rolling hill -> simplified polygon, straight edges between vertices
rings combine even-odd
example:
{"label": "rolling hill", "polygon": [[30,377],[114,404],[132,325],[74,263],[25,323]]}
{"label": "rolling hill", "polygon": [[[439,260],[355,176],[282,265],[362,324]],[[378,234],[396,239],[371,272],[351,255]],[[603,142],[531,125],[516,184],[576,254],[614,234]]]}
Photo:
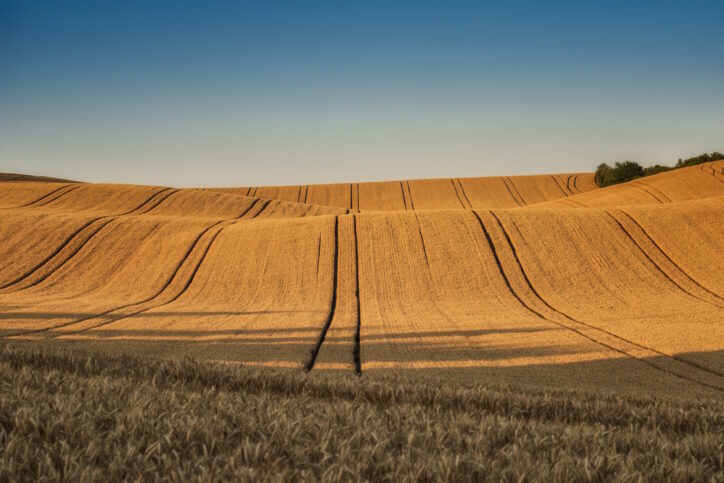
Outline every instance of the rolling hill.
{"label": "rolling hill", "polygon": [[303,186],[197,189],[22,180],[0,175],[0,338],[36,344],[171,356],[191,355],[211,360],[302,369],[354,373],[387,372],[488,382],[627,392],[721,396],[724,388],[724,165],[721,161],[673,171],[598,190],[590,173],[537,176],[462,178]]}

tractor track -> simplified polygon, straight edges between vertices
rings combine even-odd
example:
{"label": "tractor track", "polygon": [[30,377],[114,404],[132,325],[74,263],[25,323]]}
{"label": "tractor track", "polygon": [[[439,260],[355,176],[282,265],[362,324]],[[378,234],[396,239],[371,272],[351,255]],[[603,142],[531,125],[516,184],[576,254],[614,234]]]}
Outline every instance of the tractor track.
{"label": "tractor track", "polygon": [[528,204],[525,200],[520,193],[520,192],[511,177],[507,177],[508,180],[512,188],[515,192],[523,204],[527,206]]}
{"label": "tractor track", "polygon": [[[4,291],[12,286],[22,282],[52,261],[56,257],[69,245],[85,234],[86,229],[92,232],[88,238],[84,241],[58,266],[48,273],[42,278],[31,285],[21,288],[20,290],[34,286],[43,281],[59,269],[84,247],[87,242],[107,225],[111,222],[121,217],[133,214],[142,209],[158,196],[171,188],[165,188],[150,194],[152,195],[141,203],[141,204],[129,211],[116,215],[101,216],[88,221],[75,231],[68,237],[49,255],[39,263],[32,268],[16,278],[0,286],[0,291]],[[11,290],[3,293],[11,293],[19,290]],[[101,226],[96,228],[95,224],[100,224]]]}
{"label": "tractor track", "polygon": [[665,204],[666,203],[662,200],[651,191],[647,190],[645,186],[640,183],[636,182],[636,179],[629,184],[635,188],[636,188],[645,193],[656,200],[657,203],[661,204]]}
{"label": "tractor track", "polygon": [[[15,279],[0,286],[0,293],[13,293],[33,287],[44,281],[74,258],[91,240],[108,225],[122,217],[150,212],[178,190],[170,190],[170,188],[165,188],[157,191],[135,208],[119,215],[110,215],[95,218],[87,222],[69,236],[54,251],[38,264]],[[15,290],[5,290],[21,283],[55,260],[65,248],[70,246],[75,242],[79,242],[77,246],[70,248],[70,253],[48,272],[29,284]]]}
{"label": "tractor track", "polygon": [[[50,191],[50,192],[46,193],[38,198],[25,204],[13,207],[7,207],[3,209],[11,209],[30,208],[35,207],[37,203],[39,203],[51,196],[55,194],[64,189],[66,189],[74,185],[65,184],[57,188]],[[81,185],[75,185],[78,187]]]}
{"label": "tractor track", "polygon": [[705,287],[690,275],[666,253],[666,252],[653,238],[635,218],[623,209],[619,209],[617,210],[627,217],[645,236],[663,257],[667,260],[685,277],[701,289],[720,301],[724,302],[724,297],[719,295]]}
{"label": "tractor track", "polygon": [[355,374],[360,377],[362,373],[361,358],[361,311],[360,292],[359,257],[358,226],[357,215],[353,215],[353,227],[355,251],[355,268],[356,288],[355,292],[356,304],[356,327],[353,346],[353,360],[355,368]]}
{"label": "tractor track", "polygon": [[555,176],[551,175],[550,176],[556,186],[561,192],[564,196],[565,197],[571,196],[564,190],[564,189],[561,185],[562,181],[561,183]]}
{"label": "tractor track", "polygon": [[472,203],[470,201],[468,197],[460,179],[461,178],[457,178],[457,181],[461,191],[470,209],[473,209]]}
{"label": "tractor track", "polygon": [[[240,220],[258,204],[260,200],[256,199],[238,217],[219,221],[202,230],[193,241],[171,274],[167,279],[159,290],[153,295],[144,299],[112,308],[102,312],[52,326],[22,331],[11,334],[0,336],[0,338],[16,337],[42,333],[67,327],[92,319],[106,316],[116,311],[147,303],[153,300],[162,294],[170,285],[176,277],[183,265],[188,260],[203,237],[214,228],[224,223],[233,222]],[[258,216],[265,207],[254,216]],[[67,333],[59,334],[60,335],[67,335]],[[121,320],[116,318],[114,321]]]}
{"label": "tractor track", "polygon": [[410,205],[412,210],[415,210],[415,207],[411,191],[411,188],[409,180],[407,182],[406,180],[407,189],[409,197]]}
{"label": "tractor track", "polygon": [[[486,238],[501,273],[509,290],[522,306],[540,318],[572,332],[594,343],[632,359],[638,361],[664,373],[719,391],[724,392],[724,387],[717,386],[677,372],[661,367],[646,359],[635,356],[622,349],[597,339],[570,325],[557,322],[546,316],[526,302],[522,298],[513,288],[509,278],[504,268],[496,247],[481,217],[477,212],[473,211]],[[602,333],[629,344],[711,374],[721,376],[717,373],[693,363],[631,341],[599,327],[574,319],[563,312],[552,307],[546,300],[542,298],[533,285],[523,267],[514,245],[513,245],[507,232],[496,214],[490,210],[491,216],[496,220],[511,250],[517,265],[528,287],[537,299],[553,312],[576,324]]]}
{"label": "tractor track", "polygon": [[[179,273],[184,264],[189,258],[195,247],[204,235],[211,232],[213,229],[218,228],[210,237],[210,239],[203,250],[198,261],[192,270],[191,274],[184,283],[180,291],[174,295],[167,301],[157,304],[151,306],[92,326],[77,330],[73,330],[59,334],[50,336],[47,338],[56,338],[61,336],[74,335],[107,326],[122,320],[133,317],[157,308],[163,307],[170,304],[180,298],[187,290],[190,286],[214,243],[223,230],[239,222],[243,216],[250,212],[255,203],[253,203],[237,217],[232,219],[222,220],[208,228],[196,239],[192,248],[187,254],[183,261],[178,265],[173,274],[162,290],[153,297],[143,302],[124,306],[124,307],[115,310],[120,310],[131,307],[134,305],[141,305],[151,302],[162,295],[171,284]],[[259,216],[267,207],[272,200],[266,200],[262,205],[261,209],[252,216],[250,220]]]}
{"label": "tractor track", "polygon": [[453,187],[457,198],[460,204],[463,209],[466,209],[466,207],[461,198],[458,192],[458,190],[453,179],[450,179],[450,181]]}
{"label": "tractor track", "polygon": [[335,216],[334,237],[334,249],[332,273],[333,273],[332,290],[329,312],[316,342],[314,346],[310,351],[310,355],[303,367],[306,372],[310,372],[314,367],[318,356],[334,317],[337,303],[337,290],[339,266],[339,215]]}
{"label": "tractor track", "polygon": [[677,282],[647,253],[645,249],[623,224],[611,213],[607,211],[603,211],[615,222],[615,224],[625,236],[628,239],[634,244],[640,253],[644,255],[645,259],[656,268],[659,273],[670,283],[675,286],[678,290],[697,300],[711,305],[720,309],[724,307],[700,297],[686,289]]}
{"label": "tractor track", "polygon": [[506,177],[500,177],[501,181],[503,182],[511,197],[516,203],[519,206],[523,206],[520,201],[516,198],[507,182]]}

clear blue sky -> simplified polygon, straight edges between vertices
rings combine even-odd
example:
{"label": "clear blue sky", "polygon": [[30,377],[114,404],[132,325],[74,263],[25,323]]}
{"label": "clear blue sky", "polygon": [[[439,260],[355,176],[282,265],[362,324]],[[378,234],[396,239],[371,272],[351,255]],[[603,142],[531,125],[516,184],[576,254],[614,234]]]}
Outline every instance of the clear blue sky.
{"label": "clear blue sky", "polygon": [[54,175],[86,180],[188,186],[304,183],[425,177],[518,174],[593,170],[598,163],[632,159],[645,163],[664,162],[710,150],[724,150],[724,1],[588,2],[352,2],[52,1],[0,1],[0,171]]}

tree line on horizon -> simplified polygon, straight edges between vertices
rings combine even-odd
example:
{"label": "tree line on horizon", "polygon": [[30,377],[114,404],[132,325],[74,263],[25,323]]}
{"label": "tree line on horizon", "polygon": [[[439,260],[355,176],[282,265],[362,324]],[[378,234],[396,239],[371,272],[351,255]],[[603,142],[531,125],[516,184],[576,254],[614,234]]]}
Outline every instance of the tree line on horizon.
{"label": "tree line on horizon", "polygon": [[724,154],[715,151],[710,154],[706,153],[686,159],[679,158],[674,166],[669,166],[657,164],[652,166],[644,167],[634,161],[615,162],[613,166],[603,163],[599,164],[595,173],[594,180],[599,187],[604,187],[630,181],[639,178],[653,175],[681,168],[724,159]]}

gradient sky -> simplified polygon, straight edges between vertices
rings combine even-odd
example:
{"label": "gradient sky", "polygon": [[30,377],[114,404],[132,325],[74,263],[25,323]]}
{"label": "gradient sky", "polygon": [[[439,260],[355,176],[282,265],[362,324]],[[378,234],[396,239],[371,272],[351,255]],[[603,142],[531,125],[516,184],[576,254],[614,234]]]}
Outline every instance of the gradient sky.
{"label": "gradient sky", "polygon": [[582,171],[592,171],[598,163],[629,159],[647,163],[672,163],[676,158],[724,148],[724,1],[639,2],[350,2],[54,1],[0,1],[0,172],[43,174],[83,180],[188,186],[279,184]]}

